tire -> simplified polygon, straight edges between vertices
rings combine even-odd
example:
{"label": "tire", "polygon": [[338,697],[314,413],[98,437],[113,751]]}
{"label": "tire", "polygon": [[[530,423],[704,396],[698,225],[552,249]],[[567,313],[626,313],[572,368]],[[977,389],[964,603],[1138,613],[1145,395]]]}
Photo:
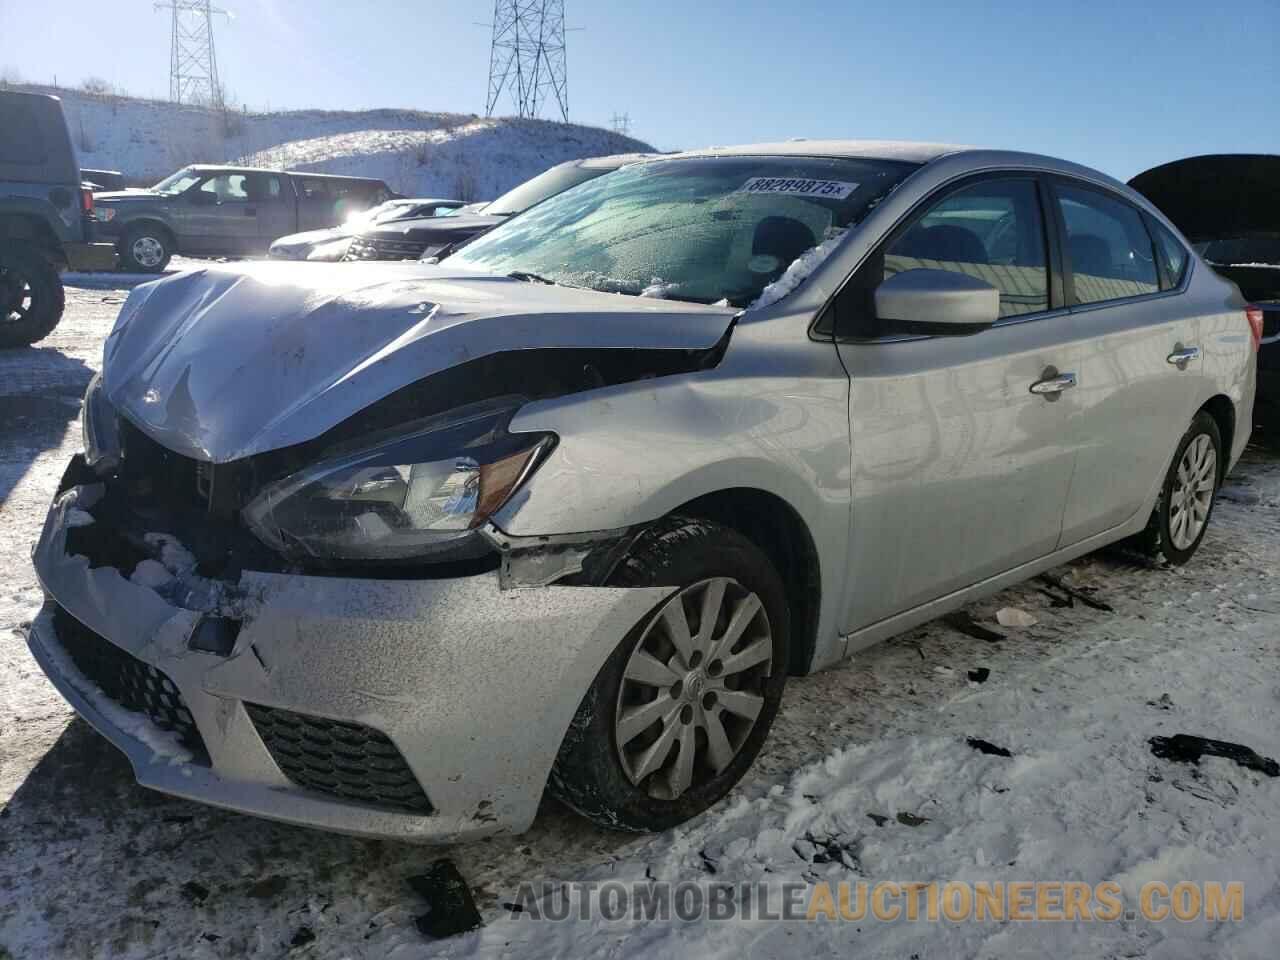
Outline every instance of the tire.
{"label": "tire", "polygon": [[[779,707],[787,674],[790,619],[782,581],[764,553],[736,531],[699,518],[671,517],[647,531],[624,558],[609,581],[609,586],[680,588],[642,619],[614,650],[585,695],[562,742],[548,785],[553,795],[586,818],[604,827],[635,832],[661,831],[694,817],[724,797],[745,773],[761,749]],[[680,611],[685,615],[692,649],[703,639],[705,652],[695,649],[686,657],[671,641],[670,625]],[[720,610],[709,639],[700,631],[704,602]],[[726,650],[718,648],[736,614],[746,626]],[[641,715],[634,711],[660,701],[666,705]],[[620,716],[633,719],[629,731],[618,726]],[[681,764],[681,756],[693,757],[688,768]],[[647,728],[636,716],[652,717]],[[753,720],[744,714],[758,707]]]}
{"label": "tire", "polygon": [[164,228],[151,224],[139,224],[129,228],[126,232],[120,248],[120,264],[123,271],[137,273],[162,273],[174,252],[172,239]]}
{"label": "tire", "polygon": [[[1177,446],[1161,489],[1157,504],[1145,530],[1132,540],[1132,545],[1150,557],[1163,556],[1170,564],[1181,565],[1190,560],[1200,545],[1208,528],[1224,466],[1221,435],[1217,423],[1211,415],[1202,410],[1198,412]],[[1183,482],[1183,472],[1189,462],[1194,466],[1205,449],[1212,450],[1212,463],[1199,468],[1205,473],[1189,486]],[[1188,492],[1193,487],[1198,488],[1195,493],[1196,503],[1188,507]],[[1189,529],[1182,524],[1191,524]]]}
{"label": "tire", "polygon": [[30,345],[44,338],[56,327],[62,316],[65,304],[64,290],[56,267],[37,249],[14,245],[0,246],[0,348],[14,348]]}

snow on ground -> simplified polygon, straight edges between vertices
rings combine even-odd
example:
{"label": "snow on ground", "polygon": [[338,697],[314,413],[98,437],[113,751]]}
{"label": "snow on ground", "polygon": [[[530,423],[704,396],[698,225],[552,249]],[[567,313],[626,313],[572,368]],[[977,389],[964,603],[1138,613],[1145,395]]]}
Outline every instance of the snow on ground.
{"label": "snow on ground", "polygon": [[55,94],[60,98],[82,167],[118,170],[138,184],[151,184],[190,162],[228,162],[381,178],[406,196],[456,197],[468,200],[491,199],[555,164],[580,157],[652,151],[648,145],[613,132],[589,126],[512,118],[479,118],[474,115],[424,111],[384,109],[355,112],[310,110],[266,113],[229,112],[114,95],[95,95],[72,89],[16,84],[13,88]]}
{"label": "snow on ground", "polygon": [[[45,681],[20,636],[41,600],[27,556],[65,461],[78,446],[77,397],[91,376],[123,290],[70,289],[66,320],[36,349],[0,354],[0,730],[0,958],[252,958],[601,957],[1039,957],[1260,958],[1273,956],[1280,929],[1280,781],[1212,757],[1193,767],[1152,757],[1147,738],[1186,732],[1245,744],[1279,758],[1280,454],[1254,447],[1225,489],[1201,552],[1187,568],[1151,568],[1117,555],[1093,555],[1054,572],[1115,610],[1095,610],[1039,582],[1021,585],[967,611],[1005,639],[982,641],[939,621],[864,652],[839,668],[788,683],[782,712],[763,755],[734,796],[686,827],[655,837],[622,836],[592,828],[549,800],[531,832],[449,850],[476,896],[486,923],[482,930],[433,944],[413,924],[427,906],[404,882],[443,854],[440,850],[333,836],[220,811],[139,789],[121,755],[84,725]],[[882,922],[554,923],[508,913],[520,882],[652,879],[667,881],[899,881],[1115,880],[1130,895],[1147,879],[1244,881],[1244,922],[1221,924],[1120,920],[1114,923]],[[1024,628],[998,626],[994,614],[1006,606],[1030,612],[1039,622]],[[1009,750],[1009,758],[980,753],[965,744],[973,736]],[[990,672],[984,683],[967,679],[980,667]]]}

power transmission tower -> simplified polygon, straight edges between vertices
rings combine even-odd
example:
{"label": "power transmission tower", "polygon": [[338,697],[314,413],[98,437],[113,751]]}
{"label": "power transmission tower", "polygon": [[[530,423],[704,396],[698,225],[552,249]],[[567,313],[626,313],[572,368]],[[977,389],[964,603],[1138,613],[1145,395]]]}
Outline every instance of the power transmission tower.
{"label": "power transmission tower", "polygon": [[502,93],[507,90],[513,99],[519,117],[535,118],[547,100],[554,100],[564,121],[568,122],[568,99],[563,0],[495,0],[486,116],[492,116]]}
{"label": "power transmission tower", "polygon": [[221,105],[222,91],[219,83],[213,33],[213,17],[218,14],[229,16],[227,11],[213,6],[210,0],[168,0],[155,3],[155,9],[166,9],[172,12],[170,71],[170,99],[177,103],[196,103],[216,107]]}
{"label": "power transmission tower", "polygon": [[613,131],[624,136],[629,136],[631,131],[631,119],[628,113],[620,114],[615,112],[612,119],[612,123]]}

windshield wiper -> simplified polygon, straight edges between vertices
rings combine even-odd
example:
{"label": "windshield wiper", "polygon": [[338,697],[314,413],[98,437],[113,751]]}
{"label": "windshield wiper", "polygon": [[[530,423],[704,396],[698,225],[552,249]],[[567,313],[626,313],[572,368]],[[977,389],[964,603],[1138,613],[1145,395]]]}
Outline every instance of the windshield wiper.
{"label": "windshield wiper", "polygon": [[505,275],[509,278],[527,282],[534,282],[549,285],[557,285],[557,282],[532,272],[522,271],[514,271]]}

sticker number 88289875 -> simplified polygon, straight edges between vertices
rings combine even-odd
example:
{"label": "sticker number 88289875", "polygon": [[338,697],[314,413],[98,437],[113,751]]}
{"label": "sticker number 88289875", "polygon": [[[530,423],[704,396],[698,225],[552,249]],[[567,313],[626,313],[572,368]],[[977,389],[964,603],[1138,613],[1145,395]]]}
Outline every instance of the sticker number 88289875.
{"label": "sticker number 88289875", "polygon": [[780,194],[823,199],[843,200],[858,188],[859,183],[800,178],[755,177],[747,181],[737,192],[751,194]]}

